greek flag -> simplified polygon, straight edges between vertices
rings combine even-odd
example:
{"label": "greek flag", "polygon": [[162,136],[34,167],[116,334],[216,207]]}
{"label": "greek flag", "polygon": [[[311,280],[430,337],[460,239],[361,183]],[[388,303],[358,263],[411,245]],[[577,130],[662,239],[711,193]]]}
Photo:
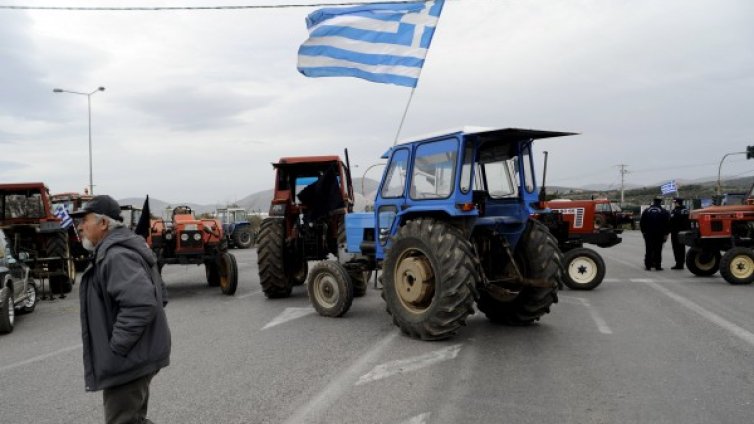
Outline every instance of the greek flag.
{"label": "greek flag", "polygon": [[310,36],[298,50],[298,71],[309,77],[335,77],[344,76],[361,78],[374,82],[410,87],[416,87],[445,0],[432,0],[401,3],[382,3],[342,8],[323,8],[312,13],[305,19]]}
{"label": "greek flag", "polygon": [[54,211],[54,215],[61,220],[61,225],[63,228],[67,228],[73,224],[73,220],[66,209],[63,205],[57,205]]}
{"label": "greek flag", "polygon": [[677,189],[676,182],[673,180],[670,181],[662,185],[661,186],[661,192],[663,195],[675,192],[677,192]]}

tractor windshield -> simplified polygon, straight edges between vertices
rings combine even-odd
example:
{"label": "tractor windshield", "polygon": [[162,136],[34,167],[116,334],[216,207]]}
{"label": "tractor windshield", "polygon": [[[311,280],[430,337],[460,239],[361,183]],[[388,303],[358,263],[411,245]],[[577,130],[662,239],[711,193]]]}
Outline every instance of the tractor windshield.
{"label": "tractor windshield", "polygon": [[230,223],[229,222],[229,218],[228,211],[226,210],[217,210],[215,215],[217,219],[218,219],[224,224]]}
{"label": "tractor windshield", "polygon": [[27,190],[16,192],[6,192],[0,193],[0,205],[2,213],[1,219],[24,218],[44,218],[45,216],[41,193],[37,191]]}
{"label": "tractor windshield", "polygon": [[437,199],[446,198],[452,193],[457,156],[458,142],[454,139],[421,144],[417,149],[411,182],[411,199]]}

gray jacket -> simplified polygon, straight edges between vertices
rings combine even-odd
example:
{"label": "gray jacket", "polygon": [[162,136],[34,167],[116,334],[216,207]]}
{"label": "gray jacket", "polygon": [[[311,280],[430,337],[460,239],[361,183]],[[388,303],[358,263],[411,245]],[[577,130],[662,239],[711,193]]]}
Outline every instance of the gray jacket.
{"label": "gray jacket", "polygon": [[82,275],[80,289],[81,318],[86,391],[94,391],[120,385],[146,375],[151,374],[168,365],[171,347],[170,332],[163,307],[167,302],[166,288],[157,269],[155,257],[142,237],[125,228],[118,228],[109,232],[96,248],[92,263]]}

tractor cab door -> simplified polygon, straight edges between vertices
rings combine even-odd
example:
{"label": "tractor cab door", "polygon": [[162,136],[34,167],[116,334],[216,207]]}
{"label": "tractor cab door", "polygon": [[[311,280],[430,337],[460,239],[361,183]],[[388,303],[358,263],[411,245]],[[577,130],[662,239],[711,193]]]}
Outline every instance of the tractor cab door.
{"label": "tractor cab door", "polygon": [[381,184],[376,194],[375,203],[375,232],[377,236],[376,251],[376,256],[379,260],[384,258],[384,251],[389,238],[397,224],[397,218],[399,214],[406,206],[408,171],[410,152],[409,147],[402,147],[393,150],[383,176]]}

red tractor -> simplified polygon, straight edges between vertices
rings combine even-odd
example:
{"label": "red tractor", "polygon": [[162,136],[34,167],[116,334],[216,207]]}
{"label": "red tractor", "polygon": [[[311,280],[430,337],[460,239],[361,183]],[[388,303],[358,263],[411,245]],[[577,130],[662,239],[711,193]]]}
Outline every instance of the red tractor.
{"label": "red tractor", "polygon": [[[75,278],[75,268],[69,247],[69,230],[63,227],[61,219],[54,214],[48,188],[41,182],[27,183],[0,184],[0,228],[3,232],[14,259],[27,264],[30,268],[32,277],[38,279],[49,279],[50,288],[53,293],[67,293],[71,291]],[[72,220],[67,225],[73,227]]]}
{"label": "red tractor", "polygon": [[237,264],[234,256],[228,252],[227,242],[220,221],[216,219],[197,219],[189,206],[182,205],[173,208],[171,220],[167,222],[162,219],[151,219],[150,232],[147,242],[155,253],[157,257],[160,271],[165,264],[188,264],[205,265],[206,277],[208,285],[214,287],[219,286],[223,294],[234,295],[238,282],[238,275]]}
{"label": "red tractor", "polygon": [[[338,257],[345,255],[345,214],[352,212],[354,201],[352,184],[348,166],[337,156],[312,156],[308,157],[285,157],[272,165],[276,171],[275,188],[268,218],[263,221],[259,232],[257,249],[260,280],[263,291],[268,298],[289,297],[293,286],[303,284],[308,276],[308,260],[326,260],[329,254]],[[354,284],[354,296],[363,296],[366,291],[366,279],[360,269],[347,270]]]}
{"label": "red tractor", "polygon": [[545,202],[544,206],[556,212],[562,217],[563,227],[567,224],[567,229],[563,228],[555,231],[551,230],[558,240],[559,248],[564,254],[563,264],[566,271],[562,282],[571,289],[580,290],[590,290],[596,288],[602,281],[606,272],[604,260],[596,251],[582,246],[586,244],[593,244],[603,248],[613,246],[623,241],[618,236],[623,230],[608,224],[613,217],[605,213],[605,205],[610,206],[610,202],[604,198],[596,200],[554,200]]}
{"label": "red tractor", "polygon": [[754,185],[743,204],[738,204],[723,206],[713,206],[692,211],[689,216],[691,230],[679,233],[679,237],[685,245],[691,247],[686,255],[686,265],[693,274],[700,276],[710,276],[718,271],[727,282],[734,285],[754,283]]}

